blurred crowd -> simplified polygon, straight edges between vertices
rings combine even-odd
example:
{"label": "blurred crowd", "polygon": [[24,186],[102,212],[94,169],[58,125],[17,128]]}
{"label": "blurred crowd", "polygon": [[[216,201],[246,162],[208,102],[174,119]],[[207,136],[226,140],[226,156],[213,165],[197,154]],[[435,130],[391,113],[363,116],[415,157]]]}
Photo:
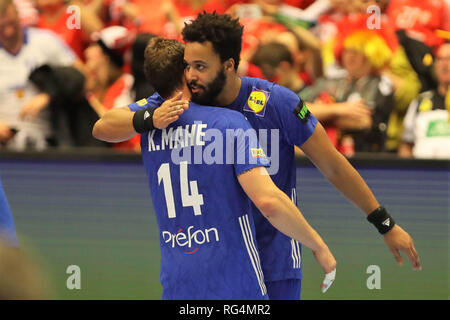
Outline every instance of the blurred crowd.
{"label": "blurred crowd", "polygon": [[146,83],[143,70],[144,48],[151,37],[158,36],[180,39],[182,27],[202,11],[224,13],[238,17],[244,28],[242,59],[238,71],[241,76],[261,77],[287,87],[298,93],[325,128],[333,144],[345,155],[350,157],[359,152],[391,152],[403,157],[430,158],[450,158],[450,0],[179,0],[0,0],[0,149],[19,150],[77,147],[97,147],[114,148],[126,152],[139,152],[139,137],[112,146],[96,140],[91,136],[92,124],[109,109],[123,106],[154,94],[153,88]]}

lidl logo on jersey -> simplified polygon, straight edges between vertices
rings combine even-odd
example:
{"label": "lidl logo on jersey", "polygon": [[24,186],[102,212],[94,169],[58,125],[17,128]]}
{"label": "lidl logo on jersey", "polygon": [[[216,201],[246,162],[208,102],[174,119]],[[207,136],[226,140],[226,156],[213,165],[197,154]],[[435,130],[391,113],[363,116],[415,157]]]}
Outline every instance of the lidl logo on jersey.
{"label": "lidl logo on jersey", "polygon": [[194,230],[194,226],[189,226],[186,233],[181,227],[175,234],[168,231],[162,231],[162,237],[165,243],[170,245],[172,248],[179,247],[186,247],[186,251],[185,254],[193,254],[199,250],[199,246],[205,244],[205,243],[218,242],[220,241],[218,232],[217,228],[211,228],[203,230]]}
{"label": "lidl logo on jersey", "polygon": [[147,101],[145,98],[142,99],[136,102],[138,106],[142,107],[146,105],[147,105],[148,102]]}
{"label": "lidl logo on jersey", "polygon": [[270,93],[266,91],[260,90],[257,89],[253,87],[253,89],[243,109],[244,111],[251,112],[255,113],[258,116],[264,117],[267,103],[269,99],[270,95]]}
{"label": "lidl logo on jersey", "polygon": [[255,158],[266,157],[266,156],[262,148],[251,148],[251,153],[253,158]]}

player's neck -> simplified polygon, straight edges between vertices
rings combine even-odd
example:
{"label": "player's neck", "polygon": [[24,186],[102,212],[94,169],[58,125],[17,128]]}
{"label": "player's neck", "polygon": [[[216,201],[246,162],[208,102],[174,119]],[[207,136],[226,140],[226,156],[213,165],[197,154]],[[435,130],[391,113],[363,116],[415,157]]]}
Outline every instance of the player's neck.
{"label": "player's neck", "polygon": [[181,91],[182,94],[181,99],[184,100],[189,100],[191,99],[191,95],[189,90],[186,85],[182,85],[184,86],[178,88],[173,91],[169,97],[166,98],[168,99],[172,99],[176,97]]}
{"label": "player's neck", "polygon": [[234,73],[230,75],[229,75],[227,79],[224,87],[219,95],[217,96],[215,105],[219,106],[227,106],[231,104],[235,101],[239,94],[241,86],[241,78],[236,74],[238,73]]}
{"label": "player's neck", "polygon": [[189,100],[191,99],[191,95],[189,89],[184,85],[182,89],[182,97],[181,99],[185,100]]}

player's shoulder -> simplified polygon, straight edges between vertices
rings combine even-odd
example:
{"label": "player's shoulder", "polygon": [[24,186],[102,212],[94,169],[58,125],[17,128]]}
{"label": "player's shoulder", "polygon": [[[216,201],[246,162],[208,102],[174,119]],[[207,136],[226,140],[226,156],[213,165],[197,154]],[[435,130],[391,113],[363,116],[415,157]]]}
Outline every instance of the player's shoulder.
{"label": "player's shoulder", "polygon": [[159,94],[155,92],[154,94],[146,98],[143,98],[128,105],[129,109],[133,111],[135,111],[148,108],[149,107],[156,107],[161,105],[164,101],[164,100]]}
{"label": "player's shoulder", "polygon": [[275,83],[269,81],[264,79],[252,77],[241,77],[242,82],[242,86],[246,86],[252,88],[250,87],[255,87],[255,86],[261,89],[271,90]]}
{"label": "player's shoulder", "polygon": [[269,81],[265,79],[250,77],[242,77],[242,84],[245,86],[252,87],[256,87],[263,90],[273,91],[280,92],[289,92],[295,94],[295,92],[285,87],[273,82]]}
{"label": "player's shoulder", "polygon": [[263,79],[250,77],[242,77],[242,86],[249,94],[250,95],[255,92],[261,92],[266,93],[266,96],[270,95],[274,90],[278,90],[275,87],[275,83],[273,83]]}
{"label": "player's shoulder", "polygon": [[226,108],[211,106],[201,106],[191,102],[189,110],[193,111],[204,120],[212,124],[215,128],[220,129],[239,128],[248,123],[247,119],[245,118],[243,114],[237,111]]}
{"label": "player's shoulder", "polygon": [[243,85],[247,87],[250,92],[250,96],[254,92],[260,91],[265,93],[267,97],[267,104],[276,104],[282,101],[287,101],[292,100],[296,101],[301,99],[298,94],[287,88],[278,84],[274,83],[264,79],[248,77],[242,77],[242,81]]}

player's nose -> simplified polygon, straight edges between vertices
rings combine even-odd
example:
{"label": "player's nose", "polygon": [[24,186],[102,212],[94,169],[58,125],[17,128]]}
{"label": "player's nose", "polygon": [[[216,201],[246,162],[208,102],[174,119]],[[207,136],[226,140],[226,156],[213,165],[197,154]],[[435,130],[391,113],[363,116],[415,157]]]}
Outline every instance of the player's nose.
{"label": "player's nose", "polygon": [[198,80],[198,76],[194,69],[188,66],[185,69],[185,76],[188,83],[192,81],[196,81]]}

